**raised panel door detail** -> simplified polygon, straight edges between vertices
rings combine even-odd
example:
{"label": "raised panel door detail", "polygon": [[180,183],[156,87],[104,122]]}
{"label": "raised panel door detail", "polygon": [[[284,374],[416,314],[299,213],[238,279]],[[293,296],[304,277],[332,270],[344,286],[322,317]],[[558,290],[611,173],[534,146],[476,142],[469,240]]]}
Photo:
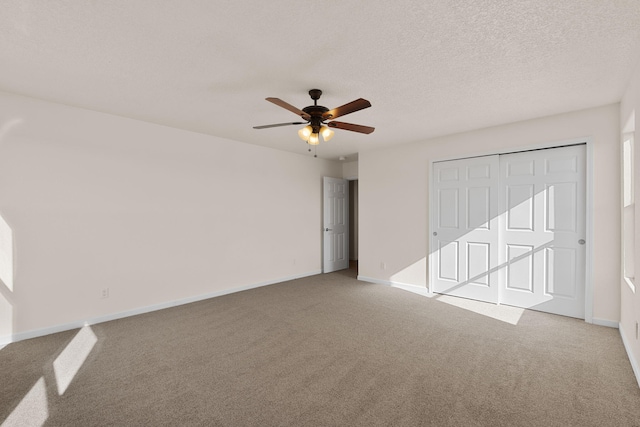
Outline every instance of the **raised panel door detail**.
{"label": "raised panel door detail", "polygon": [[546,174],[563,173],[569,172],[573,173],[577,172],[577,166],[578,158],[575,156],[566,157],[550,158],[545,161],[545,170]]}
{"label": "raised panel door detail", "polygon": [[507,281],[506,286],[508,289],[533,292],[533,246],[525,245],[507,245]]}
{"label": "raised panel door detail", "polygon": [[534,160],[520,160],[518,161],[509,161],[507,165],[507,177],[522,176],[534,176],[535,164]]}
{"label": "raised panel door detail", "polygon": [[480,179],[485,179],[490,178],[490,164],[481,164],[479,165],[475,165],[467,167],[467,180]]}
{"label": "raised panel door detail", "polygon": [[453,242],[439,241],[439,279],[458,282],[459,276],[459,257],[458,252],[459,242]]}
{"label": "raised panel door detail", "polygon": [[576,250],[572,248],[545,248],[546,275],[545,280],[545,291],[546,295],[574,298],[576,294],[576,288],[577,284],[576,275]]}
{"label": "raised panel door detail", "polygon": [[337,261],[336,260],[336,236],[332,233],[328,238],[329,242],[328,247],[328,261],[333,262]]}
{"label": "raised panel door detail", "polygon": [[489,286],[490,258],[490,246],[488,243],[478,242],[467,242],[467,282],[473,284]]}
{"label": "raised panel door detail", "polygon": [[546,216],[547,230],[552,231],[558,231],[575,232],[577,225],[577,185],[573,182],[561,183],[548,184],[546,187]]}
{"label": "raised panel door detail", "polygon": [[441,169],[438,174],[439,180],[441,182],[454,181],[458,181],[459,179],[459,175],[458,168],[456,167],[454,168],[449,168]]}
{"label": "raised panel door detail", "polygon": [[489,229],[490,219],[490,187],[471,187],[467,189],[467,229]]}
{"label": "raised panel door detail", "polygon": [[439,203],[439,227],[444,228],[458,228],[459,226],[458,220],[459,212],[459,191],[456,187],[452,189],[442,189],[438,191]]}
{"label": "raised panel door detail", "polygon": [[343,196],[342,198],[336,198],[333,204],[334,211],[332,217],[332,224],[337,225],[346,225],[345,210],[344,211],[346,200]]}
{"label": "raised panel door detail", "polygon": [[534,217],[534,185],[530,184],[524,184],[522,185],[509,185],[506,190],[507,206],[507,228],[510,230],[522,230],[533,231]]}
{"label": "raised panel door detail", "polygon": [[346,255],[345,251],[345,247],[346,247],[344,239],[345,239],[345,234],[338,234],[335,239],[336,245],[335,253],[336,253],[335,259],[338,261],[343,260],[345,259]]}
{"label": "raised panel door detail", "polygon": [[328,224],[331,225],[335,224],[336,220],[336,198],[332,197],[328,199],[329,208],[328,206],[328,216],[327,221],[328,219]]}

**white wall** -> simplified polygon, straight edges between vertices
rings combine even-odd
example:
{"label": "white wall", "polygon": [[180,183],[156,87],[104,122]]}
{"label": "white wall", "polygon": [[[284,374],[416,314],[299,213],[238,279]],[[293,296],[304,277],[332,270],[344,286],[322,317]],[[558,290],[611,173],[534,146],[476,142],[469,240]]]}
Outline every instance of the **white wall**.
{"label": "white wall", "polygon": [[[640,136],[639,132],[640,128],[640,64],[638,64],[632,80],[621,102],[620,126],[623,131],[627,125],[634,131],[635,149],[634,164],[635,176],[634,180],[635,220],[635,283],[636,289],[634,293],[624,280],[621,280],[621,307],[620,332],[623,338],[640,385],[640,341],[636,335],[636,323],[640,322],[640,280],[639,276],[640,266],[640,210],[638,206],[640,202]],[[627,123],[630,117],[634,123]],[[622,264],[619,269],[622,271]],[[635,111],[635,117],[632,116]]]}
{"label": "white wall", "polygon": [[508,151],[522,147],[573,140],[582,137],[590,137],[594,148],[593,178],[594,182],[593,203],[594,238],[592,244],[595,262],[593,266],[594,303],[593,308],[594,321],[616,324],[620,314],[620,249],[619,108],[618,104],[458,134],[394,148],[359,154],[359,203],[360,209],[359,276],[376,281],[413,285],[427,287],[429,167],[430,161]]}
{"label": "white wall", "polygon": [[[0,240],[12,240],[12,253],[1,255],[0,265],[12,265],[13,273],[0,278],[0,341],[14,335],[155,305],[313,273],[321,271],[321,221],[322,175],[341,176],[342,164],[284,152],[23,97],[0,93],[0,214],[8,227],[0,227]],[[109,288],[109,298],[99,298],[103,288]]]}
{"label": "white wall", "polygon": [[343,171],[342,178],[350,180],[354,180],[358,178],[358,161],[352,161],[350,162],[346,162],[342,164]]}

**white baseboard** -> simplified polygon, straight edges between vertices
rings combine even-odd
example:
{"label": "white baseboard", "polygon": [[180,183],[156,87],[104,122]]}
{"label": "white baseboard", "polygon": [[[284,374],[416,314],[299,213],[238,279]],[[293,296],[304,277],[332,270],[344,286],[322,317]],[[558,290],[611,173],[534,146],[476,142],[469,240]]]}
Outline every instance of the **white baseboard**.
{"label": "white baseboard", "polygon": [[432,297],[433,295],[428,288],[416,285],[378,279],[373,278],[365,276],[358,275],[357,278],[359,280],[368,282],[372,283],[385,285],[401,289],[417,294],[428,297]]}
{"label": "white baseboard", "polygon": [[53,326],[45,328],[22,332],[7,336],[0,337],[0,349],[11,343],[74,329],[79,329],[86,325],[92,325],[164,309],[234,293],[297,279],[311,276],[321,274],[321,270],[313,271],[296,275],[258,283],[223,290],[167,302],[115,313]]}
{"label": "white baseboard", "polygon": [[619,322],[614,321],[595,318],[592,318],[592,322],[591,323],[595,325],[608,327],[616,329],[620,328],[619,327]]}
{"label": "white baseboard", "polygon": [[631,348],[626,339],[620,324],[619,327],[620,333],[622,340],[623,344],[627,354],[634,373],[639,386],[640,388],[640,366],[636,360],[633,353],[632,354]]}
{"label": "white baseboard", "polygon": [[363,281],[371,283],[386,285],[390,286],[392,282],[378,279],[372,278],[366,276],[358,275],[357,280]]}

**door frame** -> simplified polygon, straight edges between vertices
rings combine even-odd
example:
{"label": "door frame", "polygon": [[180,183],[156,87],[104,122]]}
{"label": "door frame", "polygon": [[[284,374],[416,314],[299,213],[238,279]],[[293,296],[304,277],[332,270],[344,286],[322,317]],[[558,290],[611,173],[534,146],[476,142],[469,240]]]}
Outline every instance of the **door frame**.
{"label": "door frame", "polygon": [[427,268],[428,272],[427,276],[429,280],[428,291],[432,293],[432,284],[434,280],[435,268],[431,268],[435,261],[435,256],[431,251],[433,243],[433,238],[431,230],[435,229],[436,216],[432,214],[431,207],[435,206],[434,182],[432,178],[434,167],[434,163],[453,160],[523,152],[536,150],[558,148],[566,146],[586,144],[585,187],[586,194],[585,201],[585,232],[587,243],[585,258],[585,323],[593,323],[593,247],[593,140],[589,137],[582,137],[573,139],[534,144],[508,148],[504,148],[471,153],[467,155],[448,156],[429,160],[427,175],[428,177],[429,205],[427,222],[429,231],[427,236],[428,258]]}
{"label": "door frame", "polygon": [[[349,205],[349,180],[345,178],[339,178],[328,176],[323,176],[322,183],[322,239],[322,274],[349,268],[349,230],[351,225],[349,219],[349,214],[350,210]],[[346,266],[338,268],[328,268],[328,258],[326,236],[329,229],[325,229],[326,225],[327,211],[328,207],[327,202],[327,192],[326,194],[328,180],[335,180],[344,181],[346,184],[345,192],[346,198],[343,211],[346,231],[343,248],[346,258]]]}

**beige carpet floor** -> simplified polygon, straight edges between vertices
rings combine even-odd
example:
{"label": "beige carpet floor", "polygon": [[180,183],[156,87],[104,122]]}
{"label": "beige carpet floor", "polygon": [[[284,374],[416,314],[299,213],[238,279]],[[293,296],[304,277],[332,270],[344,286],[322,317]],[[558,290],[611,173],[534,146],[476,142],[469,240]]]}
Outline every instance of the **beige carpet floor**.
{"label": "beige carpet floor", "polygon": [[[587,324],[580,320],[525,310],[511,323],[447,303],[442,298],[429,298],[387,286],[358,282],[350,270],[282,283],[186,305],[8,345],[0,351],[0,425],[89,426],[613,426],[640,426],[640,392],[617,330]],[[74,354],[82,359],[73,371]],[[511,308],[486,306],[487,311]]]}

